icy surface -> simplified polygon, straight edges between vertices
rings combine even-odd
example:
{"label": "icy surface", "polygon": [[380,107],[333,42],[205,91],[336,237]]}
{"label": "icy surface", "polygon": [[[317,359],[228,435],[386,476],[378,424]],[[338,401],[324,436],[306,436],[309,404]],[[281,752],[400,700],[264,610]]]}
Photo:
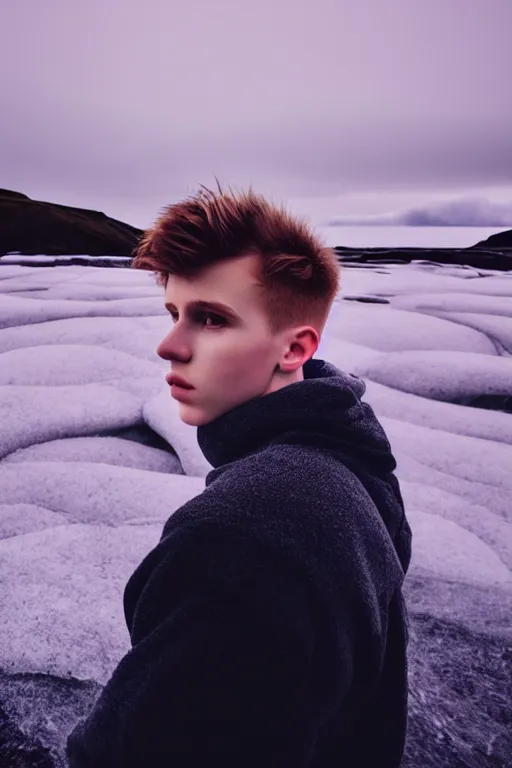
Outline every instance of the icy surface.
{"label": "icy surface", "polygon": [[[160,538],[163,523],[179,506],[202,491],[210,466],[198,448],[195,428],[183,424],[163,376],[169,367],[154,351],[169,326],[161,290],[147,272],[74,266],[39,268],[0,264],[0,579],[9,600],[4,602],[0,630],[0,666],[10,672],[43,672],[105,682],[130,646],[121,597],[128,577]],[[342,290],[333,308],[317,356],[362,377],[367,384],[366,401],[370,403],[390,439],[414,538],[412,563],[407,580],[479,588],[487,598],[473,609],[447,603],[450,590],[436,592],[433,613],[442,617],[453,612],[460,622],[474,623],[477,613],[491,634],[505,631],[486,607],[486,600],[512,594],[512,415],[504,409],[471,406],[474,399],[484,396],[510,398],[512,391],[512,276],[422,264],[343,269]],[[387,303],[358,302],[361,297],[385,298]]]}

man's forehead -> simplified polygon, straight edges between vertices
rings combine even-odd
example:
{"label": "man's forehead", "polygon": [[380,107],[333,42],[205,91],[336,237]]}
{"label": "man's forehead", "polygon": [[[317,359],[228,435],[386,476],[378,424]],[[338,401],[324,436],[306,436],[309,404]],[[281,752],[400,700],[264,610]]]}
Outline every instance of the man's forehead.
{"label": "man's forehead", "polygon": [[197,277],[185,277],[169,274],[165,291],[165,302],[174,306],[179,305],[185,308],[192,305],[215,305],[219,308],[241,314],[248,306],[257,303],[258,299],[255,276],[249,272],[246,268],[240,269],[240,264],[233,263],[223,263],[222,266],[227,268],[223,272],[210,270]]}

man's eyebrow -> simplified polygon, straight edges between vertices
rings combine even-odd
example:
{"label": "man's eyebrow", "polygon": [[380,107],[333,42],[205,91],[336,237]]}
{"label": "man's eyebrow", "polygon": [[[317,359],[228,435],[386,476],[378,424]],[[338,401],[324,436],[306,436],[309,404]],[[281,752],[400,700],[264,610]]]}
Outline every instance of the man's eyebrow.
{"label": "man's eyebrow", "polygon": [[[186,308],[189,312],[198,309],[209,309],[213,311],[219,311],[228,315],[236,319],[239,319],[238,315],[228,306],[218,302],[200,300],[189,303]],[[171,302],[166,302],[165,306],[168,311],[176,310],[176,306]]]}

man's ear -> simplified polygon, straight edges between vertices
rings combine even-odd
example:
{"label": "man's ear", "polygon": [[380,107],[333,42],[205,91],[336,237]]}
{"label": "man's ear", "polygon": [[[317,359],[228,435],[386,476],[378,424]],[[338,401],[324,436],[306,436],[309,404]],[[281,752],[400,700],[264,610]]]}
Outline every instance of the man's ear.
{"label": "man's ear", "polygon": [[319,336],[317,331],[310,326],[301,330],[299,334],[291,341],[290,349],[288,353],[290,356],[298,358],[298,354],[293,355],[292,350],[295,346],[295,353],[297,346],[301,348],[300,357],[304,358],[298,367],[300,367],[314,355],[319,345]]}

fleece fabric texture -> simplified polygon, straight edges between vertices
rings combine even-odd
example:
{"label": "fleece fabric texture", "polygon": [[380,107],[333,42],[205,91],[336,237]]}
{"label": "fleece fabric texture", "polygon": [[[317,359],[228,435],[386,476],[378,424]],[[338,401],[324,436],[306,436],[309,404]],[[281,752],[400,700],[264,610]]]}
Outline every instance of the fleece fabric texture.
{"label": "fleece fabric texture", "polygon": [[174,512],[165,524],[160,541],[131,575],[124,592],[124,611],[133,647],[118,665],[89,714],[69,735],[67,748],[70,768],[204,768],[211,765],[233,768],[390,768],[400,766],[406,739],[408,690],[407,677],[408,618],[401,587],[411,559],[411,530],[407,522],[390,445],[370,405],[361,401],[367,385],[323,360],[312,359],[303,367],[304,380],[244,403],[197,430],[198,445],[213,468],[206,478],[204,491]]}

